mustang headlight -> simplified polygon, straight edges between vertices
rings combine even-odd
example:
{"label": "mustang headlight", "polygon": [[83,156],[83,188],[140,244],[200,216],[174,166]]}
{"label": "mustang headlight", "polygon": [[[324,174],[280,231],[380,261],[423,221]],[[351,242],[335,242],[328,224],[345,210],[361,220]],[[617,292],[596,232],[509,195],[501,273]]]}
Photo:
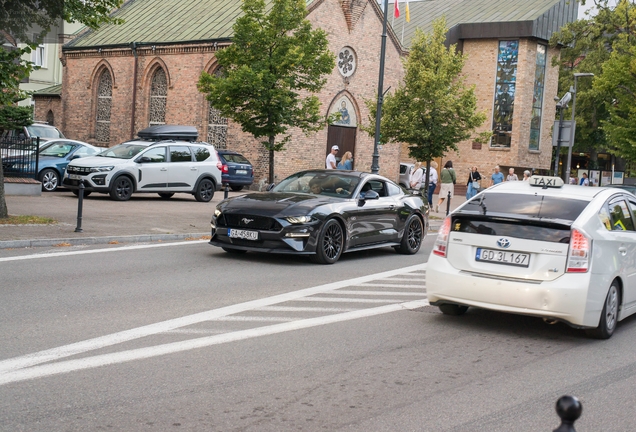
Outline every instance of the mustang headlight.
{"label": "mustang headlight", "polygon": [[114,169],[114,166],[99,166],[95,167],[91,167],[90,169],[90,172],[106,172],[110,171]]}
{"label": "mustang headlight", "polygon": [[308,223],[312,220],[312,216],[297,216],[295,217],[287,217],[285,218],[289,223],[294,224],[301,224]]}
{"label": "mustang headlight", "polygon": [[221,210],[217,208],[216,210],[215,208],[214,215],[215,217],[219,217],[221,214],[222,213]]}

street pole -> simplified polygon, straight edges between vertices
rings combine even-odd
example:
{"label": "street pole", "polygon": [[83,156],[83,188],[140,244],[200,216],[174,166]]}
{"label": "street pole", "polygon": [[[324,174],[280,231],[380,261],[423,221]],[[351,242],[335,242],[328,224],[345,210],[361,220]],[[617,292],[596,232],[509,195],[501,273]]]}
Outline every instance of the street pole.
{"label": "street pole", "polygon": [[572,95],[572,115],[570,131],[570,139],[568,152],[567,163],[567,172],[569,176],[571,168],[571,163],[573,147],[574,142],[575,120],[575,107],[577,92],[577,81],[578,77],[583,76],[594,76],[594,73],[574,73],[574,86],[571,91]]}
{"label": "street pole", "polygon": [[384,69],[386,45],[387,31],[388,0],[384,0],[384,9],[383,30],[381,42],[380,65],[378,87],[378,95],[376,115],[375,140],[374,141],[374,152],[372,158],[371,172],[375,174],[379,173],[379,159],[380,131],[383,97],[383,89]]}
{"label": "street pole", "polygon": [[562,134],[564,113],[563,114],[564,106],[556,105],[560,112],[559,123],[556,151],[554,169],[554,176],[557,177],[558,175],[558,170],[560,157],[561,141]]}

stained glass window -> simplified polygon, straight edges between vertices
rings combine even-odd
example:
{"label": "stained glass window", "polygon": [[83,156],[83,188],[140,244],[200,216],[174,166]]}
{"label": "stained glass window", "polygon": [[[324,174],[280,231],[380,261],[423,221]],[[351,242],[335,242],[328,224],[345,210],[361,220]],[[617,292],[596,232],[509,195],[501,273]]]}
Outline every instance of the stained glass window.
{"label": "stained glass window", "polygon": [[539,150],[542,112],[542,107],[544,92],[547,52],[547,45],[538,44],[537,47],[536,64],[534,86],[533,96],[532,115],[530,128],[529,150]]}
{"label": "stained glass window", "polygon": [[497,63],[497,68],[493,114],[493,136],[491,140],[491,147],[497,147],[508,148],[511,144],[513,113],[514,109],[514,100],[516,88],[516,79],[519,45],[519,40],[512,41],[500,41],[499,45]]}
{"label": "stained glass window", "polygon": [[112,100],[112,79],[110,73],[107,69],[104,69],[100,76],[98,85],[97,94],[96,130],[95,137],[97,142],[109,143],[110,139],[110,124]]}
{"label": "stained glass window", "polygon": [[208,112],[208,129],[207,142],[213,145],[217,149],[223,149],[227,148],[227,137],[228,119],[220,115],[220,111],[214,108],[209,103]]}
{"label": "stained glass window", "polygon": [[149,113],[149,126],[165,124],[165,120],[167,96],[167,79],[165,71],[161,68],[158,68],[153,74],[151,82],[150,102]]}

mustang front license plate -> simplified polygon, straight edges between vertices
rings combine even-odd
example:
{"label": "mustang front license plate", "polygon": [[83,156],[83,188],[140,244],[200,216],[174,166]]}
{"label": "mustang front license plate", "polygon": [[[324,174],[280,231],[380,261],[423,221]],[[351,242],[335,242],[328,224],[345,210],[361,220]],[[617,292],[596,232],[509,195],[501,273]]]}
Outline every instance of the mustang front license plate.
{"label": "mustang front license plate", "polygon": [[477,248],[475,259],[478,261],[487,262],[510,265],[525,267],[529,267],[529,254],[509,251],[494,250],[479,248]]}
{"label": "mustang front license plate", "polygon": [[228,229],[228,237],[233,238],[251,240],[258,240],[258,233],[257,231],[253,231],[236,229]]}

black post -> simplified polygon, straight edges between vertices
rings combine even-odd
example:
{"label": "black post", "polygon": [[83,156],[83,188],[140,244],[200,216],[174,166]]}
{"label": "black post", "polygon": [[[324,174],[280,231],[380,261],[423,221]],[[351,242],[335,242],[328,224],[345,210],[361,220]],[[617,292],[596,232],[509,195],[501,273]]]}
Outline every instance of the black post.
{"label": "black post", "polygon": [[557,414],[561,419],[561,425],[552,432],[575,432],[574,423],[582,414],[582,406],[577,397],[565,395],[559,398],[556,404],[556,410]]}
{"label": "black post", "polygon": [[41,139],[38,135],[36,141],[35,161],[35,177],[33,177],[37,180],[38,179],[39,165],[39,150]]}
{"label": "black post", "polygon": [[557,105],[557,107],[560,111],[559,125],[556,151],[554,171],[554,176],[558,176],[558,169],[560,157],[561,142],[562,132],[563,121],[564,113],[563,114],[564,107],[561,107]]}
{"label": "black post", "polygon": [[448,216],[450,212],[451,196],[451,192],[449,191],[447,195],[446,215],[447,216]]}
{"label": "black post", "polygon": [[378,91],[378,95],[376,115],[376,121],[374,141],[374,150],[372,158],[371,172],[375,174],[379,173],[379,153],[378,153],[380,142],[381,121],[383,98],[383,88],[384,70],[386,46],[387,32],[388,0],[384,0],[384,9],[383,30],[381,42],[380,65],[379,72]]}
{"label": "black post", "polygon": [[227,199],[228,197],[229,191],[229,187],[228,183],[225,183],[224,194],[224,199]]}
{"label": "black post", "polygon": [[83,204],[84,190],[85,188],[83,179],[82,181],[81,179],[79,183],[78,198],[78,204],[77,225],[75,231],[76,232],[83,232],[82,225],[82,218]]}

